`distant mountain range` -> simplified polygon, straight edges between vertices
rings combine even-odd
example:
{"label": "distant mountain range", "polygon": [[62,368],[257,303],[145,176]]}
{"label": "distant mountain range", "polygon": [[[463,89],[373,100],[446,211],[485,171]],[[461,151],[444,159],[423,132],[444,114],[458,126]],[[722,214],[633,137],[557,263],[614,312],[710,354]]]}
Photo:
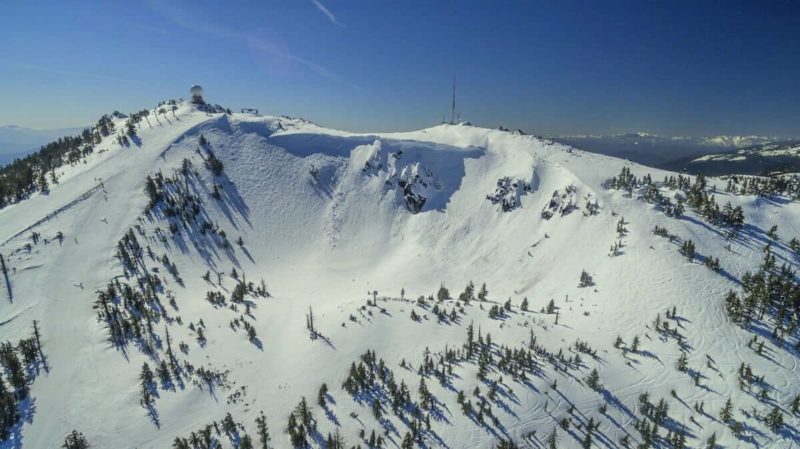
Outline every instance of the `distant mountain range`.
{"label": "distant mountain range", "polygon": [[642,132],[611,135],[577,135],[552,137],[555,141],[573,146],[591,152],[628,159],[638,163],[658,167],[672,167],[677,163],[684,163],[702,156],[786,140],[777,137],[753,136],[676,137],[660,136]]}
{"label": "distant mountain range", "polygon": [[77,134],[81,132],[82,128],[37,129],[27,128],[13,125],[8,125],[4,126],[0,126],[0,166],[5,165],[11,162],[15,159],[23,157],[38,149],[42,145],[64,136]]}
{"label": "distant mountain range", "polygon": [[800,140],[785,142],[779,142],[754,145],[730,151],[706,155],[694,158],[686,158],[665,164],[661,167],[677,171],[684,171],[692,173],[701,172],[714,176],[733,173],[740,174],[760,175],[772,173],[787,173],[800,172]]}

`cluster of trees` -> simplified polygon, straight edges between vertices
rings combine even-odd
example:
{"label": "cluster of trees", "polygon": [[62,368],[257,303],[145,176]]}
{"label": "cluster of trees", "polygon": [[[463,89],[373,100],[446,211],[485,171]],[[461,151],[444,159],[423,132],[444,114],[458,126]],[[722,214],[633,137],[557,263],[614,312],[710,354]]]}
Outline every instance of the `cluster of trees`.
{"label": "cluster of trees", "polygon": [[[665,177],[662,186],[672,190],[684,192],[686,199],[686,204],[694,209],[711,223],[738,228],[745,224],[745,216],[741,206],[733,207],[728,201],[724,206],[720,207],[713,194],[709,190],[705,176],[700,172],[692,183],[691,177],[682,175]],[[685,211],[684,201],[681,196],[677,196],[675,203],[661,193],[658,185],[654,183],[649,173],[640,178],[632,174],[628,167],[623,167],[620,174],[608,181],[607,185],[613,189],[624,190],[630,193],[635,189],[644,189],[643,198],[648,202],[659,205],[668,217],[681,217]]]}
{"label": "cluster of trees", "polygon": [[796,200],[800,200],[800,176],[796,174],[789,175],[750,176],[732,175],[722,178],[727,180],[725,191],[729,193],[755,195],[767,197],[784,196]]}
{"label": "cluster of trees", "polygon": [[55,170],[66,164],[76,164],[94,151],[94,146],[102,141],[102,138],[114,132],[114,126],[110,116],[104,115],[94,127],[86,128],[79,136],[66,136],[43,146],[36,152],[0,168],[0,209],[8,205],[21,201],[34,192],[48,192],[50,184],[59,183]]}
{"label": "cluster of trees", "polygon": [[61,448],[66,449],[88,449],[91,447],[88,442],[84,434],[74,429],[65,439],[64,443],[62,444]]}
{"label": "cluster of trees", "polygon": [[[106,289],[98,291],[94,307],[97,311],[99,321],[105,323],[108,329],[110,341],[119,347],[126,346],[130,340],[136,340],[141,342],[146,353],[153,353],[155,341],[154,326],[164,319],[168,318],[166,309],[161,302],[160,294],[162,283],[158,276],[149,273],[137,274],[136,279],[140,288],[133,288],[127,283],[120,282],[118,278],[107,284]],[[124,251],[119,258],[133,260],[128,251]]]}
{"label": "cluster of trees", "polygon": [[[441,412],[442,403],[430,390],[431,381],[438,381],[445,391],[452,389],[454,379],[464,379],[453,371],[467,365],[477,366],[478,385],[473,389],[456,391],[458,404],[463,414],[480,427],[500,426],[499,417],[493,411],[494,406],[502,406],[501,399],[514,393],[502,380],[507,376],[523,384],[530,375],[541,377],[543,364],[548,362],[558,371],[581,370],[587,367],[579,358],[585,354],[595,358],[597,353],[586,341],[578,340],[569,348],[552,352],[539,345],[532,330],[528,344],[516,347],[500,345],[470,323],[466,328],[466,341],[459,347],[445,347],[443,351],[433,353],[426,347],[418,364],[413,367],[404,360],[399,364],[403,368],[420,376],[416,394],[372,349],[365,352],[359,360],[353,362],[342,386],[358,402],[366,401],[376,419],[381,423],[387,423],[387,414],[392,413],[409,428],[398,442],[401,448],[424,447],[431,419]],[[663,398],[652,402],[646,392],[639,397],[639,407],[642,417],[636,421],[635,427],[641,436],[636,443],[641,448],[663,447],[676,449],[688,447],[688,428],[669,417],[669,402]],[[684,337],[678,333],[678,324],[672,325],[668,320],[679,320],[676,306],[666,310],[666,320],[656,315],[655,330],[662,335],[673,335],[681,348],[680,356],[675,361],[675,369],[699,378],[699,371],[690,368]],[[591,447],[598,437],[599,421],[589,416],[577,423],[572,420],[575,410],[574,406],[568,410],[569,415],[560,418],[560,424],[565,431],[576,432],[583,447]],[[300,447],[308,441],[308,427],[301,417],[309,414],[308,405],[301,401],[290,418],[290,428],[306,429],[305,439],[298,439],[296,447]],[[776,432],[783,426],[784,413],[779,407],[772,407],[756,417]],[[583,377],[584,385],[596,391],[603,389],[598,369],[588,369]],[[753,375],[748,365],[740,369],[740,383],[761,385],[763,381]],[[360,437],[369,448],[382,447],[384,442],[378,436],[367,439],[363,430]],[[328,447],[346,447],[338,433],[328,434]],[[732,419],[734,409],[731,404],[723,420],[740,431],[741,424]],[[319,391],[318,404],[327,409],[327,386],[323,384]],[[544,447],[557,448],[555,429],[544,441]],[[460,297],[465,303],[474,292],[474,283],[469,283]],[[800,413],[800,394],[789,407],[793,413]],[[497,447],[516,447],[514,440],[500,440]],[[639,351],[639,336],[624,351]],[[712,436],[702,447],[716,447],[716,436]],[[632,436],[626,436],[620,444],[629,448]],[[694,410],[704,415],[703,404],[695,403]],[[440,299],[448,298],[449,294],[442,285]],[[626,345],[621,338],[617,336],[616,349]],[[556,309],[552,300],[547,309],[550,314]],[[601,414],[606,414],[606,404],[599,407]],[[369,300],[366,307],[378,307]],[[505,306],[494,304],[501,311]],[[552,388],[557,390],[557,384],[553,381]],[[672,396],[678,398],[673,389]],[[425,298],[421,298],[424,308]]]}
{"label": "cluster of trees", "polygon": [[639,447],[644,449],[652,447],[659,437],[659,427],[665,427],[668,431],[666,442],[671,447],[677,449],[682,449],[686,447],[686,435],[685,430],[677,425],[675,431],[666,426],[669,419],[669,407],[667,402],[662,397],[656,405],[651,401],[648,392],[643,392],[638,399],[639,404],[638,407],[643,417],[634,424],[634,428],[641,433],[642,443]]}
{"label": "cluster of trees", "polygon": [[708,221],[715,224],[732,226],[738,228],[744,225],[745,221],[744,213],[741,206],[733,207],[728,201],[721,210],[713,195],[707,191],[707,182],[705,178],[702,174],[698,174],[695,182],[688,191],[687,196],[687,204],[695,209]]}
{"label": "cluster of trees", "polygon": [[309,432],[316,431],[316,420],[314,419],[305,397],[302,397],[292,413],[290,413],[287,426],[290,441],[293,447],[298,448],[304,448],[309,447],[308,436]]}
{"label": "cluster of trees", "polygon": [[667,228],[656,225],[655,225],[652,232],[656,235],[659,236],[669,239],[671,242],[677,240],[678,236],[675,234],[670,233]]}
{"label": "cluster of trees", "polygon": [[[483,302],[487,300],[488,292],[486,284],[484,282],[476,295],[475,285],[473,281],[469,281],[463,292],[459,293],[457,300],[462,302],[466,305],[468,305],[470,301],[476,300]],[[449,289],[442,283],[436,293],[436,300],[442,302],[451,298]]]}
{"label": "cluster of trees", "polygon": [[520,206],[520,196],[525,193],[530,192],[532,188],[530,184],[521,179],[513,180],[509,176],[498,179],[496,189],[494,193],[485,197],[493,204],[500,204],[502,212],[509,212]]}
{"label": "cluster of trees", "polygon": [[[742,277],[742,292],[729,291],[725,299],[727,313],[734,322],[746,327],[754,320],[758,320],[765,326],[772,326],[772,336],[775,341],[781,343],[788,337],[799,335],[798,328],[800,321],[800,283],[796,279],[796,275],[789,265],[777,266],[776,258],[769,245],[764,248],[764,255],[762,263],[755,273],[747,272]],[[765,320],[765,316],[772,317],[771,323]],[[800,349],[800,338],[795,345]]]}
{"label": "cluster of trees", "polygon": [[0,210],[7,205],[19,202],[35,192],[48,192],[50,185],[59,183],[56,169],[66,164],[75,165],[94,152],[95,146],[105,138],[113,135],[119,131],[114,124],[114,118],[127,118],[123,131],[115,137],[120,144],[127,145],[128,138],[137,136],[136,125],[151,113],[146,109],[126,116],[116,111],[109,115],[102,115],[95,125],[85,128],[78,136],[66,136],[42,146],[39,151],[0,168]]}
{"label": "cluster of trees", "polygon": [[632,174],[629,167],[622,167],[620,174],[611,178],[607,183],[609,188],[617,190],[624,190],[630,193],[632,190],[644,187],[653,184],[650,174],[647,174],[641,178],[639,178]]}
{"label": "cluster of trees", "polygon": [[41,337],[37,322],[33,321],[33,336],[21,340],[15,345],[10,342],[0,343],[0,365],[3,369],[5,375],[0,375],[0,442],[5,441],[9,436],[11,428],[20,421],[20,403],[29,396],[29,385],[38,370],[39,362],[44,363],[44,355],[41,343]]}
{"label": "cluster of trees", "polygon": [[198,431],[192,431],[188,437],[176,437],[173,442],[172,449],[213,449],[223,447],[222,440],[223,434],[235,449],[270,449],[268,444],[271,439],[268,428],[266,418],[262,411],[256,419],[256,432],[259,442],[257,447],[252,437],[246,432],[243,424],[234,420],[229,412],[222,420],[207,424]]}
{"label": "cluster of trees", "polygon": [[[644,199],[650,203],[659,205],[666,214],[671,217],[678,217],[682,216],[685,210],[682,199],[678,198],[675,203],[662,194],[649,173],[640,178],[632,174],[629,167],[623,167],[620,173],[607,181],[607,186],[612,189],[628,191],[629,196],[636,189],[644,189]],[[675,181],[667,178],[664,183],[665,187],[675,185]],[[683,177],[679,176],[681,179],[683,186]]]}
{"label": "cluster of trees", "polygon": [[180,170],[174,171],[171,177],[167,177],[160,171],[152,176],[148,175],[145,180],[145,192],[149,200],[145,213],[151,213],[155,209],[169,219],[175,218],[180,220],[185,228],[199,220],[198,216],[202,211],[203,203],[200,197],[190,191],[188,185],[190,178],[195,176],[196,174],[189,159],[184,159]]}

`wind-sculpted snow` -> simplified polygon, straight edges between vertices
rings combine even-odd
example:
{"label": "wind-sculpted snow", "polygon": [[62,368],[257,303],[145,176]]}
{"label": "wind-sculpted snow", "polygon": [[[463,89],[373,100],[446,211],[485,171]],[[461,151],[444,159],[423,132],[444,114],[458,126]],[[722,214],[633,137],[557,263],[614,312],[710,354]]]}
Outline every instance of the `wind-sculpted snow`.
{"label": "wind-sculpted snow", "polygon": [[[800,422],[792,404],[799,391],[797,310],[786,306],[797,292],[798,251],[791,239],[800,236],[800,207],[792,198],[725,192],[726,180],[660,182],[668,173],[519,134],[464,125],[443,125],[415,132],[358,134],[326,129],[302,119],[204,112],[182,103],[175,114],[150,115],[137,126],[137,144],[122,146],[110,135],[80,162],[62,167],[51,190],[0,210],[0,246],[13,299],[0,311],[0,337],[15,344],[31,336],[32,321],[38,321],[48,370],[28,377],[30,395],[19,404],[20,418],[1,447],[59,447],[73,429],[83,433],[93,447],[198,448],[208,440],[222,448],[260,446],[260,430],[268,426],[271,448],[288,448],[306,441],[313,448],[361,446],[447,448],[527,447],[548,448],[553,434],[559,448],[680,447],[705,447],[713,434],[719,447],[797,447]],[[762,297],[750,314],[743,311],[756,297],[746,288],[787,294]],[[685,211],[665,213],[664,198],[687,200]],[[0,349],[6,387],[10,357]],[[740,205],[746,222],[729,219]],[[731,398],[731,416],[719,416]],[[784,423],[776,426],[776,407]]]}

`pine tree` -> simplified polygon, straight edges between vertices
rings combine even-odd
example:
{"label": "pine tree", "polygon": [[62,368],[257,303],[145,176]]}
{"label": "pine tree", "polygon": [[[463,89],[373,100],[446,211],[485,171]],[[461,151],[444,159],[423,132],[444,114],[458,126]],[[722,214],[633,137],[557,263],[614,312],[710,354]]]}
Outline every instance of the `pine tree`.
{"label": "pine tree", "polygon": [[141,399],[141,405],[146,408],[149,408],[152,404],[151,387],[153,383],[153,374],[147,362],[144,362],[140,373],[140,381],[142,398]]}
{"label": "pine tree", "polygon": [[254,448],[251,437],[246,434],[242,436],[237,449],[254,449]]}
{"label": "pine tree", "polygon": [[799,239],[795,237],[790,240],[789,245],[790,249],[797,254],[800,254],[800,240],[797,240]]}
{"label": "pine tree", "polygon": [[314,323],[314,317],[313,312],[311,307],[309,305],[309,311],[307,315],[306,316],[306,326],[307,328],[311,333],[312,338],[316,338],[317,334]]}
{"label": "pine tree", "polygon": [[588,387],[594,390],[598,390],[600,388],[599,379],[599,374],[597,370],[593,369],[590,373],[589,375],[586,379],[586,383]]}
{"label": "pine tree", "polygon": [[264,415],[263,410],[255,420],[257,425],[257,431],[261,445],[261,449],[269,449],[268,444],[270,440],[266,418]]}
{"label": "pine tree", "polygon": [[519,447],[514,441],[510,439],[506,440],[507,439],[501,439],[496,449],[519,449]]}
{"label": "pine tree", "polygon": [[327,404],[326,401],[326,397],[328,392],[328,388],[326,384],[327,383],[323,383],[320,388],[318,394],[318,405],[323,408],[325,408]]}
{"label": "pine tree", "polygon": [[783,419],[783,415],[780,409],[776,405],[772,410],[765,418],[765,422],[770,429],[774,432],[778,432],[782,428],[784,423]]}
{"label": "pine tree", "polygon": [[440,286],[439,290],[437,292],[437,300],[440,301],[440,302],[450,298],[450,295],[448,289],[444,286],[443,282]]}
{"label": "pine tree", "polygon": [[406,433],[402,441],[401,448],[402,449],[413,449],[414,447],[414,440],[412,435],[410,432],[406,432]]}
{"label": "pine tree", "polygon": [[777,234],[778,227],[777,225],[773,225],[767,233],[767,236],[774,240],[779,240],[779,238]]}
{"label": "pine tree", "polygon": [[726,423],[730,421],[733,417],[732,413],[733,411],[733,405],[730,397],[726,402],[723,408],[720,413],[720,420]]}
{"label": "pine tree", "polygon": [[557,449],[557,429],[554,428],[552,432],[549,435],[547,439],[547,448],[550,449]]}
{"label": "pine tree", "polygon": [[691,260],[694,258],[695,252],[695,245],[692,240],[686,240],[682,245],[681,250],[680,248],[680,253],[688,259]]}
{"label": "pine tree", "polygon": [[88,443],[84,435],[80,432],[73,430],[65,439],[64,443],[61,447],[64,449],[87,449],[91,447]]}
{"label": "pine tree", "polygon": [[165,360],[161,360],[157,369],[157,374],[158,372],[159,379],[163,385],[168,385],[172,380],[169,368]]}
{"label": "pine tree", "polygon": [[8,391],[4,381],[0,376],[0,442],[5,440],[9,435],[9,429],[19,421],[20,416],[15,398],[12,392]]}
{"label": "pine tree", "polygon": [[529,304],[528,301],[527,297],[524,297],[520,307],[522,311],[528,311]]}
{"label": "pine tree", "polygon": [[482,302],[486,301],[488,293],[487,286],[486,288],[486,283],[483,283],[478,294],[478,300]]}
{"label": "pine tree", "polygon": [[716,449],[717,446],[716,441],[716,433],[712,433],[712,434],[708,439],[706,443],[706,449]]}
{"label": "pine tree", "polygon": [[313,418],[305,397],[301,397],[301,402],[296,406],[295,412],[303,424],[307,428],[312,428]]}
{"label": "pine tree", "polygon": [[681,372],[685,372],[687,369],[687,356],[685,352],[681,352],[681,355],[676,363],[676,368]]}
{"label": "pine tree", "polygon": [[590,428],[586,433],[584,438],[582,442],[582,448],[584,449],[588,449],[591,447],[592,443],[592,433]]}
{"label": "pine tree", "polygon": [[237,430],[236,424],[231,415],[228,411],[222,421],[222,428],[225,433],[229,438],[235,434]]}
{"label": "pine tree", "polygon": [[582,270],[580,277],[579,287],[584,288],[584,287],[588,287],[594,285],[593,279],[591,275],[586,271]]}

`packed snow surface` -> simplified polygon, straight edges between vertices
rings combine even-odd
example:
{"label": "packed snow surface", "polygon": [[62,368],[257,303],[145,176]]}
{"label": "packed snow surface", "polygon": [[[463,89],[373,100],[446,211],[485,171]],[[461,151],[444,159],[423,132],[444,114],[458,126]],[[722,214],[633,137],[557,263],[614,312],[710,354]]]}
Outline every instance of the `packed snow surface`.
{"label": "packed snow surface", "polygon": [[[8,263],[11,296],[0,310],[0,338],[14,342],[30,334],[32,320],[39,320],[49,371],[36,375],[21,421],[3,447],[58,448],[72,429],[82,431],[95,448],[164,448],[230,412],[255,437],[254,420],[262,410],[270,426],[271,448],[291,447],[285,431],[288,416],[302,396],[308,398],[322,440],[312,440],[312,447],[325,447],[324,436],[338,428],[348,445],[365,445],[358,432],[389,428],[385,447],[399,447],[409,425],[386,409],[383,425],[373,416],[370,405],[341,388],[353,361],[370,348],[408,385],[416,402],[422,353],[463,347],[468,324],[498,345],[527,348],[531,333],[549,351],[573,358],[578,338],[598,351],[596,357],[581,353],[581,366],[561,371],[541,360],[541,369],[524,380],[504,376],[492,410],[499,421],[480,424],[455,401],[459,389],[477,406],[476,385],[485,398],[489,384],[476,378],[476,363],[458,363],[447,386],[430,376],[425,381],[438,402],[425,447],[488,448],[507,437],[526,447],[543,447],[547,435],[557,427],[560,448],[580,447],[585,431],[574,424],[599,420],[594,447],[618,447],[625,434],[638,445],[639,395],[647,391],[654,402],[664,397],[674,424],[686,430],[689,447],[702,447],[713,432],[723,447],[798,447],[800,421],[788,408],[800,385],[795,336],[781,348],[768,336],[735,326],[725,314],[724,295],[738,288],[743,273],[757,269],[767,242],[780,263],[797,268],[798,260],[784,242],[800,234],[800,208],[796,203],[716,192],[717,202],[743,206],[748,225],[734,240],[690,211],[677,220],[624,191],[606,189],[605,182],[625,167],[659,181],[668,173],[525,135],[464,125],[442,125],[414,132],[357,134],[323,128],[298,118],[207,114],[186,103],[173,115],[139,125],[138,137],[129,147],[107,137],[83,163],[62,167],[51,191],[0,210],[0,251]],[[182,322],[158,322],[155,333],[189,345],[179,359],[227,372],[227,384],[210,391],[192,384],[158,389],[157,420],[140,404],[140,367],[155,360],[133,344],[122,349],[110,343],[108,330],[93,307],[98,292],[114,279],[125,280],[116,252],[119,239],[138,224],[144,233],[138,239],[158,256],[166,254],[179,271],[180,283],[162,267],[157,273],[177,306],[164,306]],[[161,172],[168,178],[181,167],[187,158],[198,175],[189,187],[203,201],[203,213],[228,236],[229,248],[220,247],[207,236],[181,230],[171,234],[166,218],[146,215],[145,177]],[[236,284],[232,270],[252,282],[265,281],[271,297],[254,299],[246,320],[258,333],[257,345],[248,340],[245,330],[230,323],[245,313],[211,305],[204,297],[213,289],[228,297]],[[442,283],[455,299],[469,281],[489,289],[487,302],[471,301],[456,320],[439,323],[431,310]],[[678,315],[671,321],[686,341],[689,366],[703,374],[699,383],[675,368],[682,347],[654,330],[652,320],[674,306]],[[678,245],[651,233],[656,224],[696,244],[696,253],[720,258],[719,274],[678,254]],[[770,397],[766,403],[737,386],[737,370],[744,361],[763,379]],[[785,429],[777,433],[745,413],[770,411],[769,403],[784,408]],[[727,398],[734,399],[736,419],[747,424],[738,439],[717,417]],[[225,168],[216,178],[204,165],[201,136]],[[641,350],[625,353],[613,345],[618,334],[629,345],[637,335]],[[619,240],[617,226],[623,216],[627,230],[622,246],[612,258],[608,248]],[[310,338],[305,319],[310,306],[321,338]],[[207,343],[200,345],[188,325],[203,321]],[[583,379],[596,368],[603,388],[595,392]],[[747,347],[754,334],[767,341],[762,356]],[[315,403],[322,382],[330,388],[326,410]],[[487,316],[491,305],[513,304],[499,319]],[[770,241],[762,231],[776,224],[782,241]],[[592,276],[593,286],[578,286],[583,269]],[[558,426],[574,405],[569,431]],[[542,313],[552,298],[559,314]],[[457,300],[449,299],[438,305],[451,312]],[[597,203],[597,214],[587,213],[587,203]],[[212,198],[214,184],[219,184],[220,200]],[[385,311],[363,305],[373,299]],[[435,297],[419,307],[418,296]],[[692,408],[703,401],[705,415]],[[530,311],[519,308],[526,297]],[[33,231],[43,238],[33,245]]]}

